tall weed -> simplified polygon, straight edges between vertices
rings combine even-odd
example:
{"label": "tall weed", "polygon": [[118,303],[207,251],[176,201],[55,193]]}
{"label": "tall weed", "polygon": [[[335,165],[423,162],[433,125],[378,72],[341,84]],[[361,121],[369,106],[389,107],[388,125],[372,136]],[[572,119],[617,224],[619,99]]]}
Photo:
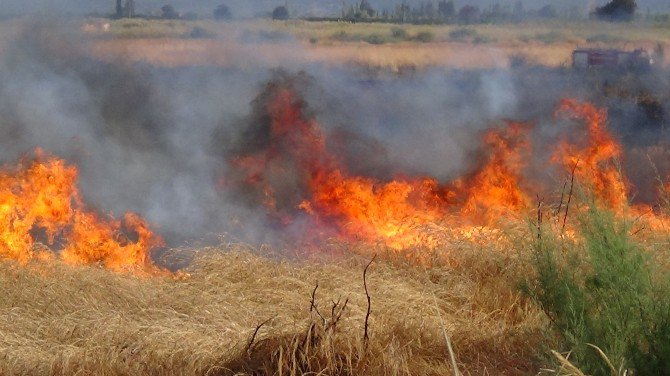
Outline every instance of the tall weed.
{"label": "tall weed", "polygon": [[666,272],[654,266],[644,248],[630,237],[630,224],[611,213],[593,205],[582,215],[577,238],[573,239],[555,234],[541,227],[534,242],[533,265],[536,275],[524,284],[524,289],[543,309],[560,338],[566,351],[571,351],[570,361],[587,374],[599,375],[612,374],[611,368],[593,346],[597,346],[616,365],[624,369],[631,369],[637,374],[670,374],[670,291]]}

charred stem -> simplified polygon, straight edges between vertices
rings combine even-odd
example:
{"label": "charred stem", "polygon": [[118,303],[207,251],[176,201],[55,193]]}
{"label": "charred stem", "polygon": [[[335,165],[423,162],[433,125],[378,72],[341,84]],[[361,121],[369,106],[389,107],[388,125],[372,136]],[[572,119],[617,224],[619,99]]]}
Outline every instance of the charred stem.
{"label": "charred stem", "polygon": [[318,280],[312,292],[310,304],[310,313],[314,311],[321,319],[325,326],[326,321],[327,321],[323,315],[319,312],[315,298],[317,289],[318,289],[319,285]]}
{"label": "charred stem", "polygon": [[579,161],[580,160],[578,160],[573,167],[571,173],[571,180],[569,193],[566,205],[565,214],[563,220],[562,228],[561,230],[561,234],[563,234],[566,224],[569,208],[571,200],[573,193],[575,175],[575,171],[578,165]]}
{"label": "charred stem", "polygon": [[376,259],[377,255],[374,255],[370,262],[366,266],[363,273],[363,277],[364,287],[367,299],[367,311],[364,324],[364,336],[363,338],[365,347],[366,349],[369,341],[369,319],[371,312],[371,297],[368,290],[366,277],[368,269],[374,260]]}
{"label": "charred stem", "polygon": [[251,354],[256,337],[260,329],[274,318],[274,317],[268,319],[261,323],[257,325],[251,338],[247,346],[247,354]]}
{"label": "charred stem", "polygon": [[559,204],[554,214],[556,216],[558,216],[561,212],[562,207],[564,199],[566,186],[567,186],[567,179],[564,183],[564,184],[561,191],[561,195],[560,199]]}
{"label": "charred stem", "polygon": [[543,216],[542,209],[543,199],[538,196],[537,197],[538,202],[537,207],[537,238],[541,240],[542,232],[542,228]]}

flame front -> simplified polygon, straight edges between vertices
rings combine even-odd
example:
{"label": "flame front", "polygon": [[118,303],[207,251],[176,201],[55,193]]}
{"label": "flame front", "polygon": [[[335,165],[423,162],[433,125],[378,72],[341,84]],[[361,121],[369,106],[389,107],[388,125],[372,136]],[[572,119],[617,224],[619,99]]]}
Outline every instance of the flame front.
{"label": "flame front", "polygon": [[575,177],[591,189],[597,198],[608,207],[618,210],[626,205],[628,200],[627,194],[628,188],[625,180],[615,163],[622,155],[621,146],[606,129],[607,115],[605,109],[599,109],[589,103],[578,102],[570,99],[565,99],[561,103],[557,112],[558,116],[574,119],[582,120],[586,123],[585,145],[581,147],[564,142],[560,144],[554,158],[559,163],[563,164],[566,169],[570,170],[574,169]]}
{"label": "flame front", "polygon": [[[395,179],[384,180],[352,173],[340,157],[331,153],[325,134],[317,121],[306,110],[306,103],[299,97],[290,80],[271,83],[255,102],[257,118],[256,140],[261,139],[251,151],[238,154],[232,163],[242,174],[245,191],[256,191],[255,203],[262,202],[272,217],[287,226],[306,213],[315,229],[321,226],[333,229],[342,237],[401,249],[418,246],[435,247],[441,234],[460,234],[468,239],[474,228],[494,228],[500,221],[521,219],[534,207],[531,196],[552,195],[556,187],[544,185],[542,180],[527,176],[526,165],[533,159],[531,140],[532,125],[511,121],[504,122],[482,134],[480,154],[475,167],[465,175],[441,182],[429,176],[407,176],[398,172]],[[559,141],[550,153],[550,163],[569,175],[574,170],[574,182],[593,190],[598,203],[617,211],[627,205],[629,185],[615,163],[623,155],[621,146],[607,129],[607,113],[591,104],[571,99],[560,101],[555,117],[577,121],[571,132],[569,126],[559,130]]]}
{"label": "flame front", "polygon": [[311,182],[312,194],[311,199],[303,202],[300,207],[320,220],[336,224],[343,234],[351,238],[355,238],[371,242],[383,242],[393,248],[405,248],[418,245],[431,245],[433,240],[416,229],[438,221],[445,216],[448,205],[448,193],[438,186],[437,181],[427,178],[412,180],[397,180],[381,183],[368,178],[345,176],[340,170],[318,174]]}
{"label": "flame front", "polygon": [[[39,149],[35,160],[22,162],[17,166],[4,166],[0,172],[0,255],[26,263],[34,258],[53,257],[52,249],[59,247],[62,260],[71,264],[84,264],[99,263],[115,271],[141,268],[148,271],[153,268],[148,256],[152,248],[162,245],[162,240],[150,231],[145,221],[133,213],[126,213],[123,222],[101,217],[85,208],[76,185],[78,173],[76,167],[67,165],[63,160],[53,157],[46,157]],[[136,235],[137,241],[132,241],[123,234]]]}
{"label": "flame front", "polygon": [[[329,152],[323,132],[316,120],[305,115],[304,104],[291,88],[273,84],[261,97],[265,100],[261,118],[264,122],[260,128],[265,132],[258,137],[267,141],[264,145],[251,153],[239,155],[233,160],[233,165],[243,172],[242,183],[250,188],[256,188],[258,201],[263,203],[273,218],[278,218],[281,223],[288,224],[302,211],[310,216],[316,224],[334,228],[345,238],[384,244],[396,250],[416,246],[435,247],[436,238],[425,229],[455,216],[461,224],[475,222],[480,223],[494,220],[494,211],[518,212],[528,207],[529,199],[520,187],[523,153],[530,147],[526,136],[530,127],[520,123],[508,122],[483,134],[484,151],[480,167],[469,176],[441,184],[432,177],[400,177],[387,181],[351,174],[338,157]],[[287,189],[286,179],[292,179]]]}
{"label": "flame front", "polygon": [[522,179],[521,172],[525,165],[523,157],[528,155],[530,145],[526,135],[530,127],[524,123],[508,122],[506,127],[492,129],[484,134],[483,141],[487,155],[481,167],[472,175],[468,178],[456,182],[464,192],[465,201],[460,211],[464,217],[481,216],[488,222],[495,221],[502,212],[511,213],[521,212],[529,206],[530,200],[521,187]]}

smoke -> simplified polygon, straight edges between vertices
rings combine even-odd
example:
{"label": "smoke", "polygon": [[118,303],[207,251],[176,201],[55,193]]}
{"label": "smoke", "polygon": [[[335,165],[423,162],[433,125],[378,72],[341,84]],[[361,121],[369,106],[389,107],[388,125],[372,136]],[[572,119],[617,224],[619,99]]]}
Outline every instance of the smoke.
{"label": "smoke", "polygon": [[[277,231],[264,206],[248,198],[249,192],[229,185],[235,178],[234,156],[264,149],[268,136],[263,94],[268,83],[289,84],[297,94],[305,119],[317,121],[327,139],[328,150],[339,157],[349,173],[384,180],[399,176],[431,176],[443,183],[468,174],[477,167],[482,132],[508,118],[533,123],[534,150],[527,173],[550,179],[546,164],[550,146],[569,123],[555,120],[552,115],[559,100],[567,96],[591,100],[611,110],[610,125],[631,153],[623,168],[636,171],[630,176],[639,192],[637,199],[651,201],[654,196],[648,177],[652,169],[641,162],[646,150],[664,150],[668,84],[664,72],[588,77],[570,70],[535,67],[456,70],[433,68],[403,76],[353,67],[310,63],[299,46],[284,42],[298,57],[281,62],[260,52],[225,67],[199,66],[172,68],[96,60],[86,51],[87,39],[57,22],[40,20],[24,26],[0,55],[0,162],[11,163],[39,146],[79,166],[82,194],[98,210],[115,212],[135,211],[146,218],[174,246],[222,233],[247,241],[270,242],[286,234],[285,228]],[[282,189],[292,194],[305,192],[291,174],[284,175]],[[660,166],[661,173],[666,174],[670,166]]]}

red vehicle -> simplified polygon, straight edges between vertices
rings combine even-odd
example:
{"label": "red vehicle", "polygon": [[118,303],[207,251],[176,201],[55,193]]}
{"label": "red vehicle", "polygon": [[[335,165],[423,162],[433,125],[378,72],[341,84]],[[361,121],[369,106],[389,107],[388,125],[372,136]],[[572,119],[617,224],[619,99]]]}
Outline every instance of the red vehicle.
{"label": "red vehicle", "polygon": [[641,49],[637,49],[633,51],[626,51],[614,49],[578,49],[573,51],[572,57],[573,67],[578,68],[592,68],[596,67],[609,68],[623,68],[627,69],[636,68],[645,68],[649,67],[653,64],[653,60],[645,50]]}

